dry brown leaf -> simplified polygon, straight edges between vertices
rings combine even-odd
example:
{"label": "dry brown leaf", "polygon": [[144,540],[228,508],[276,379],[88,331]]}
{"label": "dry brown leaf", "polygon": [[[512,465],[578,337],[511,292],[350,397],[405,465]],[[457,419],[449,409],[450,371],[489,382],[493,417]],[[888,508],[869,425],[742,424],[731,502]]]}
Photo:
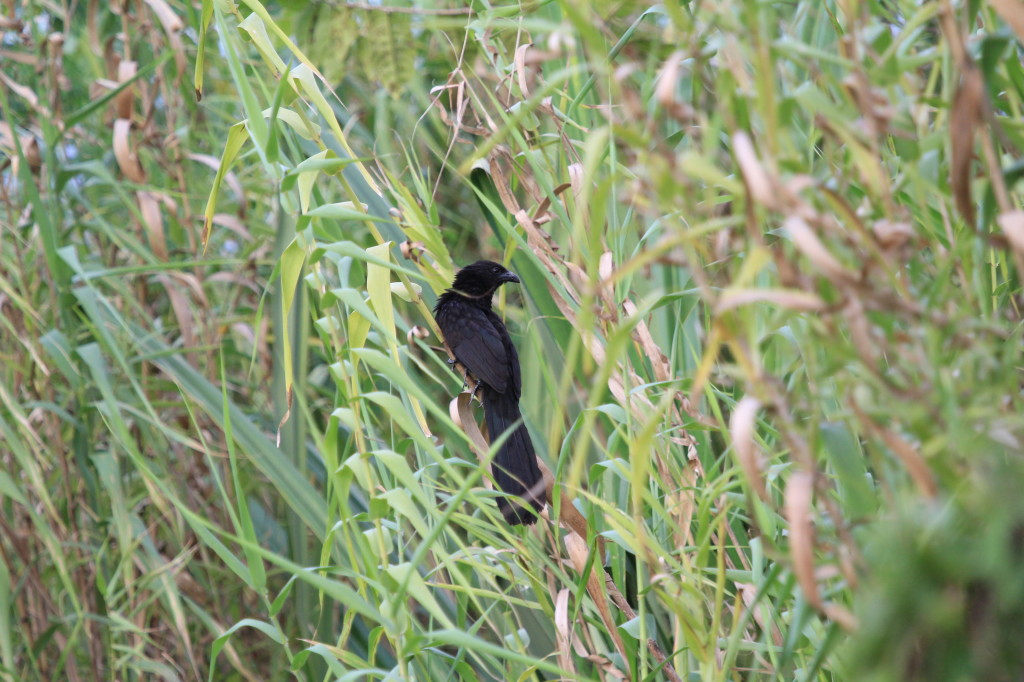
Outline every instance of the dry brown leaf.
{"label": "dry brown leaf", "polygon": [[[602,582],[596,571],[592,568],[587,576],[587,590],[605,626],[606,631],[611,634],[618,651],[623,658],[628,660],[624,642],[609,608],[609,603],[602,590]],[[575,533],[568,533],[564,538],[564,542],[572,562],[577,572],[582,575],[586,567],[589,556],[589,551],[585,540]],[[600,562],[596,562],[596,566],[600,566]]]}
{"label": "dry brown leaf", "polygon": [[697,505],[693,491],[699,476],[698,471],[691,461],[689,466],[684,469],[683,480],[678,491],[667,493],[665,502],[666,510],[674,522],[673,535],[678,547],[694,545],[692,527],[692,519]]}
{"label": "dry brown leaf", "polygon": [[[549,287],[549,293],[563,315],[569,323],[576,327],[584,346],[592,356],[596,364],[601,365],[606,361],[606,355],[604,347],[594,333],[588,330],[578,328],[575,312],[558,293]],[[609,390],[619,403],[624,406],[631,405],[635,415],[642,420],[655,408],[645,395],[639,393],[627,399],[625,384],[620,372],[613,372],[608,381]],[[636,381],[634,386],[642,382]]]}
{"label": "dry brown leaf", "polygon": [[520,204],[511,190],[506,176],[505,165],[513,167],[511,152],[505,147],[499,144],[488,158],[489,162],[489,170],[503,205],[510,213],[515,214],[522,211]]}
{"label": "dry brown leaf", "polygon": [[914,236],[914,232],[912,227],[909,223],[901,221],[893,221],[886,219],[875,222],[872,228],[873,232],[879,243],[885,249],[896,249],[902,246]]}
{"label": "dry brown leaf", "polygon": [[31,135],[26,135],[19,138],[24,157],[29,166],[30,170],[35,174],[42,168],[42,159],[37,139]]}
{"label": "dry brown leaf", "polygon": [[934,499],[937,495],[937,487],[932,474],[921,454],[901,436],[877,423],[867,414],[860,409],[856,403],[852,403],[851,407],[860,422],[877,437],[881,437],[886,444],[903,463],[909,474],[923,494],[930,499]]}
{"label": "dry brown leaf", "polygon": [[971,194],[971,170],[975,133],[981,122],[984,91],[984,83],[981,70],[967,61],[963,66],[962,78],[953,99],[950,116],[951,151],[950,166],[950,182],[958,210],[969,225],[973,225],[975,212]]}
{"label": "dry brown leaf", "polygon": [[10,125],[4,121],[0,121],[0,149],[3,149],[6,153],[11,154],[15,148],[14,141],[14,132]]}
{"label": "dry brown leaf", "polygon": [[750,610],[755,621],[762,631],[770,633],[772,640],[776,646],[781,646],[783,642],[783,637],[778,625],[771,624],[767,622],[764,616],[763,609],[755,607],[754,603],[756,599],[758,590],[755,585],[748,583],[737,582],[736,585],[741,599],[745,607]]}
{"label": "dry brown leaf", "polygon": [[530,87],[528,82],[528,78],[526,60],[526,55],[533,43],[525,43],[517,48],[514,55],[514,66],[517,77],[517,80],[523,99],[529,99],[530,95]]}
{"label": "dry brown leaf", "polygon": [[400,247],[403,257],[414,262],[418,263],[420,260],[421,253],[425,251],[425,247],[423,242],[407,240],[402,243]]}
{"label": "dry brown leaf", "polygon": [[[632,331],[631,336],[641,347],[644,353],[651,363],[654,371],[655,379],[660,382],[668,381],[674,378],[670,362],[655,341],[647,325],[643,320],[639,320]],[[627,298],[622,303],[622,307],[627,316],[633,317],[637,314],[638,310],[632,300]]]}
{"label": "dry brown leaf", "polygon": [[215,213],[212,219],[212,223],[218,226],[226,228],[245,242],[251,241],[252,237],[242,220],[235,215],[222,213]]}
{"label": "dry brown leaf", "polygon": [[290,414],[294,396],[294,391],[293,387],[289,386],[286,391],[286,409],[276,428],[275,435],[275,446],[280,448],[281,444],[281,433],[283,426],[287,423],[290,418]]}
{"label": "dry brown leaf", "polygon": [[1015,251],[1022,256],[1024,256],[1024,211],[1020,210],[1014,210],[998,216],[997,221],[1007,238],[1007,240]]}
{"label": "dry brown leaf", "polygon": [[1019,0],[990,0],[990,3],[999,15],[1012,29],[1020,42],[1024,43],[1024,4]]}
{"label": "dry brown leaf", "polygon": [[257,295],[261,295],[265,291],[252,280],[252,279],[234,271],[220,271],[204,277],[204,281],[209,283],[224,282],[237,286],[247,288]]}
{"label": "dry brown leaf", "polygon": [[[557,265],[559,264],[566,265],[554,249],[552,245],[525,211],[519,210],[512,212],[519,225],[523,227],[527,235],[527,240],[535,254],[542,262],[551,274],[555,276],[567,292],[575,295],[576,289],[565,275],[564,268]],[[573,297],[578,301],[580,296],[576,295]]]}
{"label": "dry brown leaf", "polygon": [[164,0],[145,0],[145,2],[153,11],[157,16],[162,26],[167,33],[181,31],[185,25]]}
{"label": "dry brown leaf", "polygon": [[536,112],[547,115],[552,116],[556,113],[553,106],[553,99],[551,96],[542,98],[540,103]]}
{"label": "dry brown leaf", "polygon": [[159,203],[152,193],[145,191],[137,191],[136,195],[143,221],[143,226],[146,232],[151,249],[159,261],[167,263],[168,255],[164,233],[164,223]]}
{"label": "dry brown leaf", "polygon": [[923,495],[931,500],[937,496],[938,491],[932,474],[920,452],[898,434],[886,428],[878,426],[878,432],[882,437],[886,444],[903,463],[911,477],[915,482]]}
{"label": "dry brown leaf", "polygon": [[22,85],[10,78],[2,71],[0,71],[0,79],[13,92],[24,99],[35,110],[40,111],[38,97],[33,89]]}
{"label": "dry brown leaf", "polygon": [[[563,490],[560,497],[559,514],[559,523],[568,530],[585,539],[588,535],[588,526],[585,518],[576,508],[568,491]],[[544,462],[538,458],[537,463],[542,475],[549,505],[555,498],[554,494],[555,480],[553,474]],[[597,544],[599,553],[603,555],[605,546],[605,541],[603,537],[597,536]]]}
{"label": "dry brown leaf", "polygon": [[133,150],[131,144],[130,133],[133,124],[129,119],[119,118],[114,124],[113,146],[115,157],[121,170],[130,181],[141,184],[145,182],[146,176],[136,154]]}
{"label": "dry brown leaf", "polygon": [[655,90],[655,98],[665,109],[671,109],[675,103],[675,94],[682,62],[687,55],[682,51],[676,51],[665,61],[658,75]]}
{"label": "dry brown leaf", "polygon": [[574,288],[566,278],[562,268],[555,265],[562,262],[550,240],[538,228],[535,222],[521,206],[510,189],[504,169],[506,165],[512,167],[511,154],[507,148],[499,145],[488,158],[491,176],[504,206],[516,219],[527,235],[527,241],[536,255],[541,259],[548,271],[556,277],[568,292],[573,292]]}
{"label": "dry brown leaf", "polygon": [[15,144],[14,132],[10,125],[0,120],[0,148],[10,159],[15,176],[21,159],[17,151],[17,145],[21,146],[21,152],[33,173],[37,173],[42,165],[42,160],[37,139],[32,135],[17,136],[18,145]]}
{"label": "dry brown leaf", "polygon": [[[551,201],[549,197],[544,197],[535,211],[534,216],[535,220],[546,212],[550,206]],[[556,197],[572,186],[568,183],[563,183],[552,190],[552,195]]]}
{"label": "dry brown leaf", "polygon": [[185,284],[192,294],[192,299],[198,303],[204,309],[209,307],[209,303],[202,285],[197,276],[191,273],[182,271],[169,271],[171,276]]}
{"label": "dry brown leaf", "polygon": [[863,303],[857,295],[852,295],[847,298],[847,304],[843,307],[843,312],[846,318],[851,339],[855,350],[868,367],[874,371],[878,371],[878,363],[879,345],[872,331],[871,325],[866,315]]}
{"label": "dry brown leaf", "polygon": [[568,275],[570,281],[577,290],[586,287],[589,280],[585,270],[577,264],[569,262],[563,264],[564,268]]}
{"label": "dry brown leaf", "polygon": [[568,615],[568,608],[570,592],[567,588],[563,588],[557,593],[555,605],[555,625],[556,629],[559,663],[563,670],[576,674],[573,658],[570,654],[573,639],[571,626]]}
{"label": "dry brown leaf", "polygon": [[254,345],[256,341],[255,331],[250,324],[243,322],[235,322],[229,327],[232,331],[243,339],[250,347]]}
{"label": "dry brown leaf", "polygon": [[0,62],[7,61],[32,66],[38,66],[40,60],[38,55],[23,52],[8,50],[0,50]]}
{"label": "dry brown leaf", "polygon": [[[479,461],[484,464],[487,460],[487,455],[489,451],[489,446],[480,429],[472,413],[470,392],[465,391],[453,398],[449,405],[449,411],[452,419],[469,437],[475,453]],[[485,478],[484,483],[490,490],[492,486],[489,479]]]}
{"label": "dry brown leaf", "polygon": [[778,194],[774,188],[774,184],[758,158],[752,142],[746,132],[740,131],[733,134],[733,151],[749,192],[756,203],[772,210],[778,208]]}
{"label": "dry brown leaf", "polygon": [[811,516],[813,496],[813,474],[806,472],[796,472],[790,478],[786,486],[784,510],[789,527],[789,541],[794,571],[798,582],[809,603],[820,609],[822,603],[814,573],[814,531]]}
{"label": "dry brown leaf", "polygon": [[727,289],[718,299],[715,306],[716,313],[721,313],[747,304],[759,302],[771,303],[786,308],[804,312],[810,312],[822,310],[826,305],[824,301],[814,293],[790,289]]}
{"label": "dry brown leaf", "polygon": [[168,194],[164,192],[150,192],[156,200],[164,205],[166,211],[167,211],[176,218],[179,216],[178,211],[179,207],[177,202]]}
{"label": "dry brown leaf", "polygon": [[173,311],[178,322],[183,344],[186,349],[191,349],[197,347],[197,337],[191,307],[188,299],[171,277],[166,274],[158,274],[154,279],[162,284],[168,296]]}
{"label": "dry brown leaf", "polygon": [[429,335],[429,331],[425,328],[414,324],[407,333],[407,341],[408,345],[413,346],[415,345],[414,339],[418,339],[422,340],[427,338]]}
{"label": "dry brown leaf", "polygon": [[626,675],[616,667],[612,660],[605,656],[595,654],[587,657],[588,661],[601,670],[601,679],[608,680],[612,679],[619,680],[627,679]]}
{"label": "dry brown leaf", "polygon": [[607,311],[615,322],[614,315],[616,309],[613,293],[613,287],[607,283],[611,280],[614,273],[614,254],[610,251],[604,251],[599,259],[598,270],[598,291],[602,301]]}
{"label": "dry brown leaf", "polygon": [[828,603],[823,606],[823,613],[830,619],[837,623],[848,632],[852,632],[856,630],[858,626],[857,618],[846,608],[834,603]]}
{"label": "dry brown leaf", "polygon": [[815,233],[802,217],[792,216],[785,221],[784,226],[797,249],[810,260],[814,267],[835,283],[855,281],[855,277],[852,272],[848,271],[826,248]]}
{"label": "dry brown leaf", "polygon": [[753,397],[747,396],[739,401],[734,409],[730,419],[729,428],[737,459],[744,474],[760,499],[766,502],[769,501],[762,474],[759,455],[754,441],[756,417],[761,405],[760,401]]}
{"label": "dry brown leaf", "polygon": [[678,84],[680,71],[683,63],[687,56],[685,52],[680,50],[672,54],[663,65],[658,77],[655,90],[655,99],[669,115],[681,122],[692,121],[694,117],[694,110],[690,105],[680,101],[676,97],[676,88]]}
{"label": "dry brown leaf", "polygon": [[584,176],[584,169],[582,163],[573,163],[568,166],[567,170],[569,175],[570,182],[575,203],[578,207],[583,190]]}
{"label": "dry brown leaf", "polygon": [[605,250],[601,255],[599,259],[599,277],[602,282],[612,278],[614,267],[614,254],[610,251]]}
{"label": "dry brown leaf", "polygon": [[116,81],[104,78],[97,78],[90,83],[88,89],[90,100],[94,100],[104,96],[106,92],[114,89],[118,87],[118,82]]}
{"label": "dry brown leaf", "polygon": [[180,33],[184,27],[184,23],[164,0],[145,0],[146,3],[156,15],[167,36],[168,40],[171,45],[176,67],[177,78],[180,79],[187,69],[187,61],[184,46],[180,37]]}
{"label": "dry brown leaf", "polygon": [[[135,92],[135,84],[123,88],[114,98],[113,103],[114,112],[117,118],[130,120],[132,117]],[[125,83],[135,76],[137,69],[137,63],[133,61],[123,60],[118,65],[117,82],[120,84]]]}

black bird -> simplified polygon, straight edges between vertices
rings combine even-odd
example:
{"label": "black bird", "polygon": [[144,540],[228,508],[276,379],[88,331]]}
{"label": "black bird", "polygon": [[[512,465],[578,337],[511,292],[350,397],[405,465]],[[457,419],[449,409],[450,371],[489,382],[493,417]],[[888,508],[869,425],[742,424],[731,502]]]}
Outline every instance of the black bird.
{"label": "black bird", "polygon": [[[445,340],[455,357],[479,383],[478,390],[482,395],[487,426],[491,441],[495,442],[507,431],[511,431],[496,453],[492,463],[492,475],[502,491],[522,498],[538,512],[546,503],[546,493],[532,442],[519,410],[521,391],[521,372],[517,352],[503,322],[492,310],[492,295],[504,282],[520,283],[519,277],[496,262],[479,261],[461,269],[456,275],[452,287],[440,296],[434,309],[434,315]],[[512,525],[536,523],[537,515],[506,497],[498,500],[499,509],[508,523]]]}

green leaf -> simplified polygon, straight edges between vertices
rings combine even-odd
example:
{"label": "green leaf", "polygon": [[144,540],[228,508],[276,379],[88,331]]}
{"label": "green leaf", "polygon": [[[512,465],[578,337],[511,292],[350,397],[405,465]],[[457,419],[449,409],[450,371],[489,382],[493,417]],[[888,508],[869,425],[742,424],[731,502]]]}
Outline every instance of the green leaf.
{"label": "green leaf", "polygon": [[249,137],[249,130],[243,121],[230,128],[220,163],[211,188],[204,214],[204,230],[202,242],[205,248],[208,244],[212,229],[217,200],[223,180],[237,156],[242,146]]}
{"label": "green leaf", "polygon": [[376,220],[378,219],[365,212],[365,206],[361,206],[360,209],[355,208],[354,204],[349,201],[323,205],[315,208],[307,213],[308,216],[313,217],[340,220],[357,220],[361,221]]}
{"label": "green leaf", "polygon": [[214,664],[220,652],[234,633],[244,627],[248,627],[253,628],[259,631],[275,642],[282,645],[285,643],[285,638],[277,628],[268,623],[254,619],[246,618],[236,623],[213,641],[210,654],[211,664],[208,679],[212,682],[216,668]]}
{"label": "green leaf", "polygon": [[256,13],[252,13],[240,23],[239,27],[254,45],[267,65],[272,68],[272,75],[278,79],[286,70],[286,65],[280,57],[272,44],[263,20]]}

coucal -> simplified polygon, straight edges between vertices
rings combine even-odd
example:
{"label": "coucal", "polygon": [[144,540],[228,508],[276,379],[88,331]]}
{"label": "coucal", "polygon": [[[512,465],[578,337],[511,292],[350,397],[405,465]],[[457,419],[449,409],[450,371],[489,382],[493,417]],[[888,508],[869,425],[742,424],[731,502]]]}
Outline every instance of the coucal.
{"label": "coucal", "polygon": [[479,383],[477,390],[483,400],[486,423],[491,441],[495,442],[507,432],[507,437],[496,452],[491,466],[494,479],[502,491],[519,497],[534,509],[528,509],[508,498],[498,499],[498,506],[506,521],[512,525],[535,523],[538,517],[534,511],[542,509],[546,501],[546,492],[533,445],[519,409],[521,390],[521,371],[517,352],[503,321],[492,311],[492,295],[503,283],[520,283],[516,275],[497,263],[489,261],[479,261],[461,269],[456,275],[451,288],[440,296],[433,312],[445,340],[455,357]]}

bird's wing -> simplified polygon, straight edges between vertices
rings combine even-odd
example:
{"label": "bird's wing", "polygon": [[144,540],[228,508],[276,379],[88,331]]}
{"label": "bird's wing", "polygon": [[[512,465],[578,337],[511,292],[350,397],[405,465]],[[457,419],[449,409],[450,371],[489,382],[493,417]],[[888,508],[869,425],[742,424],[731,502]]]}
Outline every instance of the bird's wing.
{"label": "bird's wing", "polygon": [[447,343],[451,348],[457,360],[463,364],[473,376],[489,385],[495,391],[502,393],[506,392],[509,373],[508,358],[503,340],[484,312],[473,306],[466,306],[456,315],[451,316],[449,323],[444,331]]}
{"label": "bird's wing", "polygon": [[521,372],[520,363],[516,348],[509,336],[508,332],[500,318],[494,315],[494,324],[501,325],[499,333],[505,346],[511,372],[511,384],[508,390],[518,401],[521,395]]}

